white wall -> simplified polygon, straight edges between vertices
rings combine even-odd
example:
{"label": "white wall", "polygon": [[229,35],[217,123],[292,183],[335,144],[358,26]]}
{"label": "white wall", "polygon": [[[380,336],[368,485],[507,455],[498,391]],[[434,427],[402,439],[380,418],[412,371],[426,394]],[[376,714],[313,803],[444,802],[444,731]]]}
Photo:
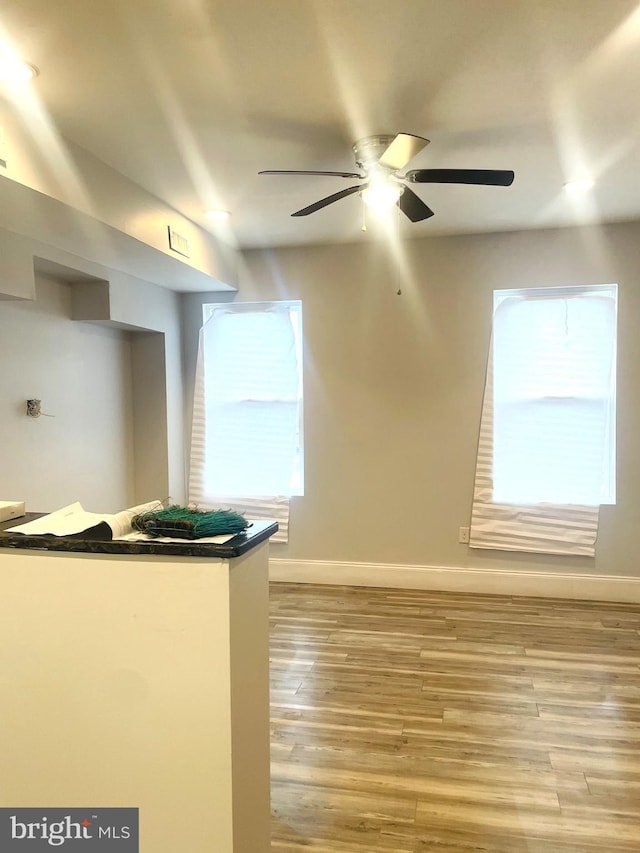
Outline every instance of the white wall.
{"label": "white wall", "polygon": [[[131,333],[71,319],[72,289],[75,285],[40,275],[36,279],[36,301],[2,301],[0,306],[0,433],[2,437],[0,465],[0,499],[26,500],[28,511],[50,511],[77,500],[91,511],[115,511],[133,502],[134,484]],[[43,411],[55,417],[28,418],[24,412],[27,398],[41,398]]]}
{"label": "white wall", "polygon": [[[143,248],[150,247],[171,259],[172,265],[164,265],[163,272],[171,286],[180,289],[183,278],[198,282],[209,278],[213,290],[217,281],[221,290],[235,284],[236,252],[221,240],[186,218],[157,198],[83,149],[59,136],[55,130],[27,100],[14,107],[0,99],[0,134],[6,168],[0,168],[0,192],[12,195],[11,181],[44,195],[40,202],[25,209],[20,203],[25,197],[19,193],[17,202],[0,208],[0,226],[44,240],[48,239],[44,232],[73,218],[73,210],[89,216],[92,221],[83,220],[86,242],[110,256],[93,259],[117,266],[118,247],[114,243],[114,232],[121,232],[137,239]],[[172,251],[168,242],[168,225],[189,240],[190,257],[186,258]],[[69,207],[67,212],[58,214],[57,220],[42,221],[39,207],[47,209],[46,198],[54,199]],[[146,263],[157,266],[157,259],[145,252]],[[39,220],[40,234],[28,230]],[[61,228],[60,240],[72,236]],[[121,257],[122,263],[131,264],[131,258]],[[126,270],[146,278],[140,271]],[[151,279],[162,283],[157,274]]]}

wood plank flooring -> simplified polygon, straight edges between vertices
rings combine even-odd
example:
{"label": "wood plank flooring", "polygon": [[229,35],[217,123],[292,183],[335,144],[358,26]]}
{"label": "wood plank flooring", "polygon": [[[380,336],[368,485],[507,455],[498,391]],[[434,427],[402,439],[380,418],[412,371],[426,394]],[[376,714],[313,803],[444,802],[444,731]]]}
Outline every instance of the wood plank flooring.
{"label": "wood plank flooring", "polygon": [[428,853],[640,853],[640,606],[618,604],[351,587],[271,584],[272,851],[279,853]]}

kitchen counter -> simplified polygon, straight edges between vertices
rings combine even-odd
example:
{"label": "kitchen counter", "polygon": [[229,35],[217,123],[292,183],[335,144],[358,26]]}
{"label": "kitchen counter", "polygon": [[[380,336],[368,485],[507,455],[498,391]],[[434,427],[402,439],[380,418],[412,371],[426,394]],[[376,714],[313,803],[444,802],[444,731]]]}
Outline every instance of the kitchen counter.
{"label": "kitchen counter", "polygon": [[25,516],[0,523],[0,548],[12,548],[91,553],[98,554],[161,555],[192,557],[212,557],[231,558],[241,556],[274,534],[278,528],[277,521],[254,521],[247,530],[235,535],[225,543],[200,543],[196,540],[183,540],[179,542],[116,540],[107,541],[87,538],[78,535],[71,537],[62,537],[50,535],[27,535],[19,533],[6,533],[7,528],[15,527],[41,517],[44,513],[27,513]]}
{"label": "kitchen counter", "polygon": [[103,541],[6,533],[6,528],[37,517],[33,514],[0,525],[0,668],[1,700],[0,753],[2,757],[0,807],[45,808],[139,808],[140,853],[268,853],[270,846],[269,750],[268,539],[277,529],[277,522],[260,521],[225,543]]}

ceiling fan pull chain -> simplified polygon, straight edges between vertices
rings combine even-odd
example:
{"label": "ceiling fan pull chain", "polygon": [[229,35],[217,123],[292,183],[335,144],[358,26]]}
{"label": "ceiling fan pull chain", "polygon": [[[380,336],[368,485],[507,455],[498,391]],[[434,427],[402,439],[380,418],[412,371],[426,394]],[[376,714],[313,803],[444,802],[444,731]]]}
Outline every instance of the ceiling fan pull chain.
{"label": "ceiling fan pull chain", "polygon": [[362,211],[362,222],[361,229],[362,233],[367,231],[366,220],[366,206],[364,202],[364,200],[361,201]]}

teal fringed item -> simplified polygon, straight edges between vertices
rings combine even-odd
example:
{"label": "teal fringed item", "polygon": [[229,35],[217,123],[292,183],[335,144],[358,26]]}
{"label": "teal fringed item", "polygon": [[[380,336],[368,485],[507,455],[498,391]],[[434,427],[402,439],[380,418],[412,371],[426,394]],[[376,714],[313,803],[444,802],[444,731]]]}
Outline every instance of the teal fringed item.
{"label": "teal fringed item", "polygon": [[135,516],[131,522],[134,529],[153,537],[163,536],[190,539],[194,539],[241,532],[249,527],[249,523],[242,515],[230,510],[224,510],[202,511],[195,508],[173,505],[161,510],[150,512]]}

